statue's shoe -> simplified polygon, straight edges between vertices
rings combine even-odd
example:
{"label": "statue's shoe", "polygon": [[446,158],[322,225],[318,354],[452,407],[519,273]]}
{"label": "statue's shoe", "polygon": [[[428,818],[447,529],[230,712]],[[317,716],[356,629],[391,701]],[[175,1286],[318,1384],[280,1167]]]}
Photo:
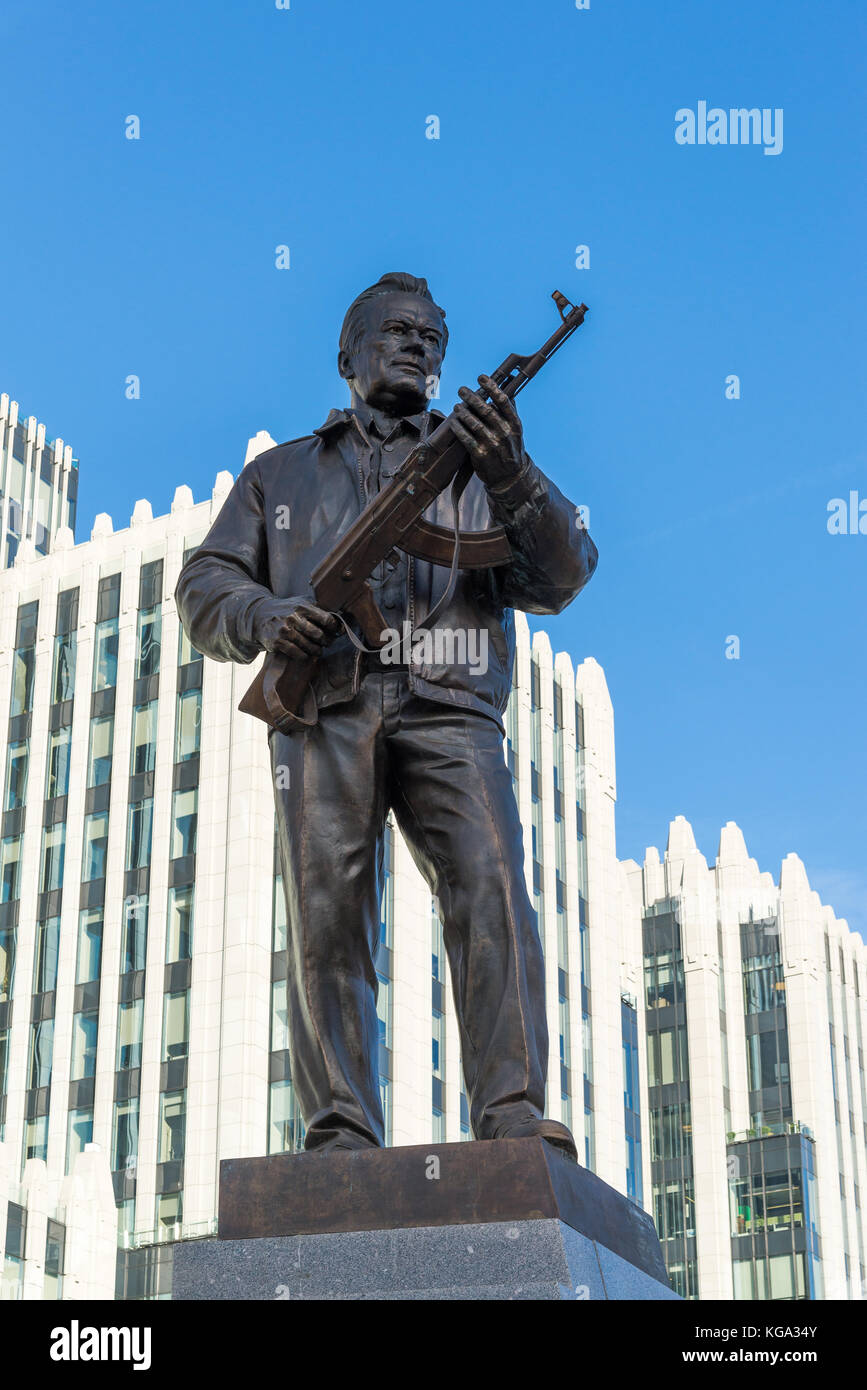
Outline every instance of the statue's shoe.
{"label": "statue's shoe", "polygon": [[563,1153],[577,1164],[578,1156],[575,1141],[569,1129],[564,1125],[552,1119],[530,1117],[513,1124],[495,1134],[494,1139],[510,1138],[540,1137]]}
{"label": "statue's shoe", "polygon": [[336,1152],[352,1152],[363,1150],[375,1149],[381,1147],[353,1134],[351,1131],[346,1131],[304,1151],[320,1154],[330,1154]]}

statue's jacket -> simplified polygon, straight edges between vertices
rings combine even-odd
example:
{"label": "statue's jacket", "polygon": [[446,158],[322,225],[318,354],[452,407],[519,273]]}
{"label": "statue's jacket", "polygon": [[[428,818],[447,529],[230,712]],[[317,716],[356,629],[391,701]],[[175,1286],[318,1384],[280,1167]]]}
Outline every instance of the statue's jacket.
{"label": "statue's jacket", "polygon": [[[325,424],[311,435],[275,447],[251,460],[243,469],[203,544],[188,558],[181,571],[175,595],[181,620],[194,648],[215,660],[249,663],[262,651],[254,636],[254,616],[263,602],[279,598],[314,597],[309,576],[366,505],[362,465],[369,442],[350,411],[333,410]],[[510,692],[515,646],[513,608],[540,615],[561,613],[586,584],[596,567],[597,551],[574,506],[528,457],[515,483],[489,491],[474,473],[459,504],[462,531],[504,526],[513,553],[510,563],[494,568],[459,571],[451,599],[436,620],[436,630],[474,635],[474,643],[424,651],[410,666],[408,682],[418,696],[467,708],[495,720],[500,727]],[[319,711],[352,699],[359,689],[361,656],[344,632],[326,648],[313,685]],[[410,557],[407,567],[407,621],[421,625],[449,584],[446,568]],[[453,530],[455,519],[450,493],[445,493],[424,513],[427,519]],[[444,417],[432,410],[424,423],[431,430]],[[457,652],[467,660],[425,660]],[[387,485],[389,465],[382,456],[381,485]],[[486,647],[486,661],[469,659]]]}

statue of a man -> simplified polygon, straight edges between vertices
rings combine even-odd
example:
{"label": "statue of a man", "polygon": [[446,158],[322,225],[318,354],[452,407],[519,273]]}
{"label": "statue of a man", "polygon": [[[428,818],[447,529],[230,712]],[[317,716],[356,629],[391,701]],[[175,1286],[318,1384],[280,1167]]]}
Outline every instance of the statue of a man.
{"label": "statue of a man", "polygon": [[[298,659],[321,654],[314,686],[317,721],[269,734],[275,796],[287,916],[290,1066],[306,1129],[306,1148],[324,1152],[385,1144],[378,1076],[377,974],[385,822],[390,809],[442,912],[473,1132],[477,1140],[539,1135],[576,1158],[574,1139],[566,1126],[543,1117],[548,1048],[541,939],[524,880],[522,831],[501,740],[514,663],[513,609],[556,615],[578,594],[595,569],[597,550],[576,517],[576,509],[529,459],[514,404],[485,376],[478,379],[491,399],[462,387],[453,425],[475,471],[460,503],[461,523],[472,531],[503,525],[513,553],[506,566],[460,571],[436,628],[476,639],[406,652],[403,666],[357,650],[338,621],[312,603],[311,571],[442,415],[428,408],[448,340],[444,312],[434,303],[425,280],[394,272],[360,294],[345,314],[337,367],[352,392],[349,409],[335,409],[313,434],[273,448],[245,466],[204,543],[184,565],[175,594],[181,619],[193,646],[214,660],[249,663],[264,650]],[[393,630],[416,629],[447,589],[448,570],[394,551],[370,581],[374,597]],[[452,500],[442,493],[426,519],[454,527]]]}

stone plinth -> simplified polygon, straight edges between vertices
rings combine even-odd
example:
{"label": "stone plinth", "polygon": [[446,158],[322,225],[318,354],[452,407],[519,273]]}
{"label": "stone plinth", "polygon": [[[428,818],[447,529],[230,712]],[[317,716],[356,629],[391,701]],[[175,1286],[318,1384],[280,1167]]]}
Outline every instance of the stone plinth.
{"label": "stone plinth", "polygon": [[174,1253],[174,1300],[337,1300],[546,1299],[550,1300],[673,1299],[654,1226],[648,1214],[589,1172],[537,1138],[336,1153],[285,1155],[222,1162],[218,1238],[177,1244]]}

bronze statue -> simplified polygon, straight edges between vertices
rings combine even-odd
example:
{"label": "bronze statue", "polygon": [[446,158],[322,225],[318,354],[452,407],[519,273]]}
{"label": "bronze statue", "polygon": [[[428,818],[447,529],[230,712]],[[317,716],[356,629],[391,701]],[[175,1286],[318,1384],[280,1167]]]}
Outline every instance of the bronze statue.
{"label": "bronze statue", "polygon": [[[575,1158],[575,1142],[565,1125],[543,1118],[547,1050],[542,949],[523,874],[522,831],[501,744],[514,656],[513,608],[539,614],[558,614],[581,590],[595,569],[597,551],[571,505],[529,458],[512,398],[584,316],[556,294],[564,327],[532,358],[511,358],[475,391],[465,387],[450,418],[428,408],[447,345],[445,318],[422,279],[393,272],[356,297],[342,324],[338,369],[352,393],[349,409],[335,410],[313,434],[265,452],[244,468],[205,541],[183,566],[175,594],[181,619],[193,646],[215,660],[250,662],[264,650],[266,679],[255,684],[242,706],[268,721],[289,947],[288,992],[291,1072],[306,1128],[305,1148],[325,1151],[384,1145],[379,1089],[375,958],[378,946],[385,820],[390,810],[442,910],[473,1134],[478,1140],[539,1135]],[[344,540],[372,515],[377,533],[377,498],[413,495],[419,463],[432,488],[422,527],[391,536],[360,592],[352,553],[338,576],[349,598],[345,616],[313,601]],[[443,548],[443,536],[453,536],[456,552]]]}

